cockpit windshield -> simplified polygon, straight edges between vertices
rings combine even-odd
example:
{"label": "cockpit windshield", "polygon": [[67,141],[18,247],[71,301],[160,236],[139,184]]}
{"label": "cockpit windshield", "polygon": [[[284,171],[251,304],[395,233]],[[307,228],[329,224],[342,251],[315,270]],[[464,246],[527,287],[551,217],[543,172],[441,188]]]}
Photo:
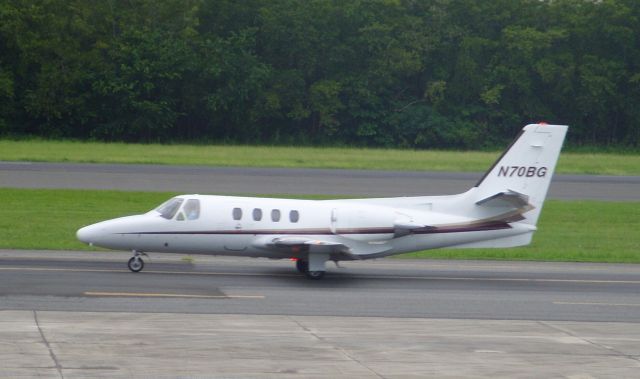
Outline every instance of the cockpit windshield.
{"label": "cockpit windshield", "polygon": [[200,212],[200,201],[196,199],[189,199],[186,203],[183,209],[187,219],[190,220],[195,220],[199,218]]}
{"label": "cockpit windshield", "polygon": [[185,199],[179,198],[172,198],[155,209],[164,218],[168,219],[172,219],[180,207],[184,200]]}

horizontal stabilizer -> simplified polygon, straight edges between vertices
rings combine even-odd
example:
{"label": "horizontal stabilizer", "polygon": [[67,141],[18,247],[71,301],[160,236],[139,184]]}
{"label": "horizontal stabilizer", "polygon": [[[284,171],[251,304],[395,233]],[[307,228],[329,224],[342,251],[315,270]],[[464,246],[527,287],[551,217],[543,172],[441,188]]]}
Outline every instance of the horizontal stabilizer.
{"label": "horizontal stabilizer", "polygon": [[506,208],[520,209],[527,208],[526,211],[534,208],[529,202],[529,198],[528,196],[518,192],[510,190],[504,192],[500,192],[476,202],[476,205],[485,207]]}

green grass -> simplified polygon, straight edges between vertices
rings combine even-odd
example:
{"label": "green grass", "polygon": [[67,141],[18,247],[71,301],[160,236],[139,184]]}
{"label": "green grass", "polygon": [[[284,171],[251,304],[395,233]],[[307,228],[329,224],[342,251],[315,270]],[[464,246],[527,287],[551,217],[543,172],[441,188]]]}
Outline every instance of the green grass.
{"label": "green grass", "polygon": [[[548,201],[542,214],[538,231],[531,246],[509,249],[495,249],[433,250],[402,255],[409,258],[494,259],[561,261],[622,262],[640,263],[640,237],[639,228],[640,202],[556,201]],[[105,219],[148,211],[175,194],[161,193],[104,191],[0,189],[0,197],[3,201],[0,210],[0,248],[23,249],[56,249],[89,250],[89,247],[75,240],[75,232],[79,227]],[[300,196],[300,198],[329,198],[325,196]]]}
{"label": "green grass", "polygon": [[[129,163],[183,165],[199,165],[249,167],[285,167],[399,170],[484,172],[501,152],[479,152],[439,151],[384,149],[246,146],[212,145],[174,145],[47,141],[18,141],[0,140],[0,160],[9,161],[83,162],[88,163]],[[587,153],[583,152],[578,153],[564,152],[561,156],[558,168],[559,173],[615,175],[640,175],[640,154]]]}
{"label": "green grass", "polygon": [[400,256],[407,258],[479,259],[517,260],[601,262],[640,263],[640,202],[569,201],[549,200],[545,203],[539,223],[531,245],[522,247],[505,249],[440,249],[406,254]]}
{"label": "green grass", "polygon": [[76,240],[75,231],[82,226],[115,217],[146,212],[175,194],[171,193],[156,193],[105,191],[62,190],[0,189],[0,196],[3,200],[3,205],[0,209],[0,248],[34,249],[89,250],[88,246]]}

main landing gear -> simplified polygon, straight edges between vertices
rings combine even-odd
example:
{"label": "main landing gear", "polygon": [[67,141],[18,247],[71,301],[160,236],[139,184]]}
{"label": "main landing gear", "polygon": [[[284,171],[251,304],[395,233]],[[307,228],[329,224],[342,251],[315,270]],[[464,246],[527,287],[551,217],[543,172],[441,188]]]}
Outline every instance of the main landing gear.
{"label": "main landing gear", "polygon": [[318,270],[318,268],[324,268],[324,260],[319,266],[315,261],[316,265],[310,271],[309,261],[301,259],[296,259],[296,269],[301,273],[305,274],[306,277],[313,280],[318,280],[323,278],[325,274],[325,270]]}
{"label": "main landing gear", "polygon": [[306,273],[308,270],[308,262],[304,260],[300,259],[297,259],[296,262],[296,269],[301,273],[306,274]]}
{"label": "main landing gear", "polygon": [[148,257],[148,255],[142,252],[138,251],[134,251],[134,256],[128,260],[128,267],[131,271],[136,273],[141,271],[144,267],[144,262],[141,256],[145,256]]}
{"label": "main landing gear", "polygon": [[319,280],[323,278],[325,274],[325,271],[308,271],[304,274],[308,277],[307,278],[314,280]]}

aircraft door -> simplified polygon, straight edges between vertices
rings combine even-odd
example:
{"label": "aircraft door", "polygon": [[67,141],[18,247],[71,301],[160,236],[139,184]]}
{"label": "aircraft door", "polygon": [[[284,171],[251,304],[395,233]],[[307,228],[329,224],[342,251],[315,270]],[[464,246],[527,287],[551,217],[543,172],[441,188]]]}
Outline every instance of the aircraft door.
{"label": "aircraft door", "polygon": [[239,233],[232,233],[226,236],[224,244],[225,249],[231,251],[243,251],[247,249],[248,241],[248,237],[240,232],[243,228],[243,220],[247,215],[243,214],[243,210],[247,208],[239,204],[233,208],[231,213],[233,229]]}
{"label": "aircraft door", "polygon": [[333,208],[331,213],[330,228],[331,232],[334,234],[336,234],[338,218],[338,210],[337,208]]}

